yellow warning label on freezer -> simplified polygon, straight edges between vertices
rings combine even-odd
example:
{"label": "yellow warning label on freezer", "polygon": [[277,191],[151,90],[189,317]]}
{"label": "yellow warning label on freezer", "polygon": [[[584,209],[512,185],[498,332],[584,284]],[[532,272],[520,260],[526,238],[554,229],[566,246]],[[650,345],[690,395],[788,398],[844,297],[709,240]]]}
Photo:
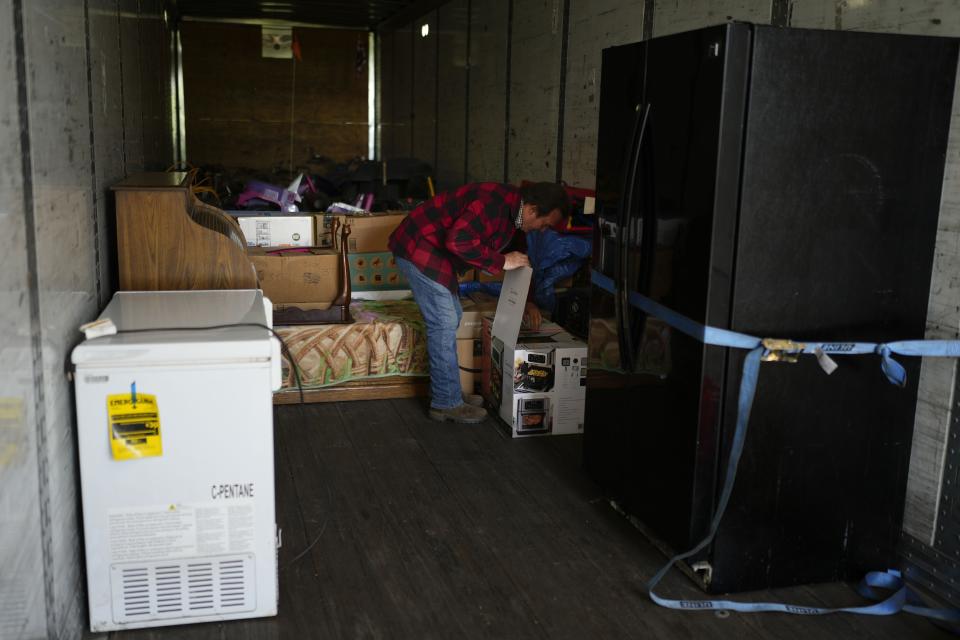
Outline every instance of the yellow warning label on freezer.
{"label": "yellow warning label on freezer", "polygon": [[162,455],[160,421],[157,401],[155,395],[134,392],[107,396],[107,401],[109,436],[113,459],[124,460]]}

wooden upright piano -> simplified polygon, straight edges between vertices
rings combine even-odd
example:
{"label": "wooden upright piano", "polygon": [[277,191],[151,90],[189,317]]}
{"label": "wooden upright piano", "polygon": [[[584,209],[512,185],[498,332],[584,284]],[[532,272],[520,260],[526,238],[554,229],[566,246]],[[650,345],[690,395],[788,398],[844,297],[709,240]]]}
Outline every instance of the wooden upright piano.
{"label": "wooden upright piano", "polygon": [[191,193],[187,173],[183,172],[134,174],[113,187],[116,196],[119,284],[120,290],[258,289],[257,275],[251,262],[247,259],[245,238],[237,223],[220,209],[203,203]]}

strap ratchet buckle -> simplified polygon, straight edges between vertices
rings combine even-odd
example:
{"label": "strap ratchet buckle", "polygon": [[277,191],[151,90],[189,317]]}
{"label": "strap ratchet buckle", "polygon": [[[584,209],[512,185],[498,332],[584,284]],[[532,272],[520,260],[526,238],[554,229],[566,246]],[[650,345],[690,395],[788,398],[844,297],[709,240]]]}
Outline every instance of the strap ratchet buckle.
{"label": "strap ratchet buckle", "polygon": [[766,351],[762,356],[761,360],[767,362],[779,362],[796,363],[805,347],[805,344],[792,341],[788,339],[781,339],[765,338],[761,341]]}

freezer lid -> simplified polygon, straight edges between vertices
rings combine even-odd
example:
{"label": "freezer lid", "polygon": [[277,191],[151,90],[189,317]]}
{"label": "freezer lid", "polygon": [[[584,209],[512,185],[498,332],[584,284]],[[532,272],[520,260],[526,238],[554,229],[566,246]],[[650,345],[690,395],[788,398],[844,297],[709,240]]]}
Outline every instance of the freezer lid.
{"label": "freezer lid", "polygon": [[[72,361],[76,366],[86,366],[243,362],[269,359],[271,354],[270,333],[267,329],[251,326],[229,326],[217,329],[203,329],[203,327],[244,324],[272,325],[261,290],[196,290],[189,291],[118,292],[100,315],[100,319],[109,318],[117,327],[119,334],[84,341],[73,350]],[[123,334],[124,330],[158,329],[154,331]]]}

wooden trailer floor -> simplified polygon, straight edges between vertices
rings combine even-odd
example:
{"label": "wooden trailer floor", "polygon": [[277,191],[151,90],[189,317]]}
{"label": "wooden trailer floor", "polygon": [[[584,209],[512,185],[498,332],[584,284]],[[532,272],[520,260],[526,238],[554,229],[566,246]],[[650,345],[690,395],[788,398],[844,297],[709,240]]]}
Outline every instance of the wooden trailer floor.
{"label": "wooden trailer floor", "polygon": [[[665,559],[603,501],[598,489],[579,469],[579,436],[508,440],[489,422],[475,426],[440,424],[427,420],[421,399],[402,399],[276,407],[277,516],[284,534],[280,556],[280,610],[276,618],[125,632],[91,637],[179,639],[436,638],[713,638],[811,640],[818,638],[946,638],[951,636],[924,620],[907,614],[884,618],[843,615],[803,617],[780,614],[720,614],[713,612],[675,612],[654,606],[641,588]],[[838,606],[862,602],[848,585],[828,584],[751,594],[750,598],[779,599],[801,604]],[[676,570],[665,579],[663,591],[674,596],[700,597],[700,593]]]}

